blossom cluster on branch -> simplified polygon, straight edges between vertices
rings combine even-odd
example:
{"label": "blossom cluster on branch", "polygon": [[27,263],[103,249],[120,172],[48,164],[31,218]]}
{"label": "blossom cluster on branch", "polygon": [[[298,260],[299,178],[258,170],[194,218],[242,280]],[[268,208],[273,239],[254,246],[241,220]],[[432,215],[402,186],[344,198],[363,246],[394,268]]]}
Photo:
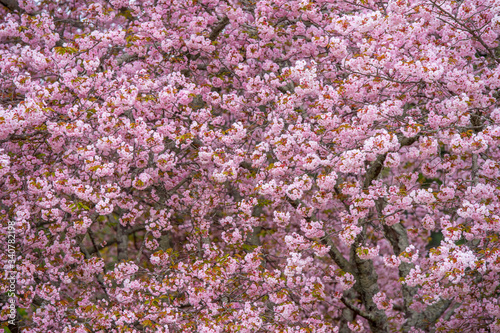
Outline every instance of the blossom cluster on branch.
{"label": "blossom cluster on branch", "polygon": [[244,332],[500,332],[500,1],[494,0],[102,0],[90,1],[0,0],[0,263],[4,269],[8,261],[7,236],[14,220],[16,231],[16,324],[8,323],[7,276],[0,276],[0,327],[25,332]]}

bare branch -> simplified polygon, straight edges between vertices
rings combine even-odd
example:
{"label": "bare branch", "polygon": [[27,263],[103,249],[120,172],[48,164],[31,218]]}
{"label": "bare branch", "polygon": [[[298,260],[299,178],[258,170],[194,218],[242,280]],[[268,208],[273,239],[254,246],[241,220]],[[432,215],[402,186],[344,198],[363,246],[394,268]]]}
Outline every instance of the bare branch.
{"label": "bare branch", "polygon": [[441,299],[436,303],[427,307],[424,311],[420,313],[414,312],[412,316],[408,318],[403,326],[403,332],[409,332],[413,328],[417,328],[422,329],[427,332],[429,332],[431,327],[446,311],[449,307],[452,302],[451,300],[447,300]]}
{"label": "bare branch", "polygon": [[20,8],[17,0],[0,0],[0,4],[2,5],[11,11],[16,12],[23,13],[24,11],[24,10]]}
{"label": "bare branch", "polygon": [[472,164],[471,175],[472,185],[477,185],[478,179],[478,168],[479,170],[478,163],[478,155],[477,153],[473,153],[472,156]]}
{"label": "bare branch", "polygon": [[[106,242],[106,245],[97,245],[95,248],[89,249],[86,250],[90,253],[88,254],[93,254],[97,251],[99,251],[107,247],[115,245],[118,241],[116,238],[114,238],[109,241]],[[145,230],[145,228],[142,224],[142,226],[137,226],[131,229],[125,230],[125,233],[128,235],[133,234],[133,233]]]}
{"label": "bare branch", "polygon": [[209,38],[211,41],[215,41],[227,24],[229,24],[229,20],[227,16],[225,16],[214,28],[211,33],[210,32]]}
{"label": "bare branch", "polygon": [[[455,16],[444,9],[435,1],[431,1],[431,2],[439,11],[452,20],[458,25],[465,31],[471,34],[473,38],[477,40],[485,49],[492,59],[498,63],[500,63],[500,59],[496,57],[494,53],[477,32],[475,29],[472,29],[465,24],[465,22],[462,22],[458,19]],[[441,20],[443,21],[451,26],[454,26],[448,22],[445,21],[445,20]]]}
{"label": "bare branch", "polygon": [[142,256],[142,254],[145,244],[146,243],[149,232],[147,231],[145,234],[143,241],[141,245],[138,253],[136,259],[136,263],[139,263]]}
{"label": "bare branch", "polygon": [[375,320],[374,316],[371,314],[359,308],[353,303],[348,299],[343,296],[341,298],[342,303],[344,303],[349,309],[353,311],[357,314],[367,319],[372,321]]}
{"label": "bare branch", "polygon": [[[91,257],[91,255],[86,248],[82,245],[82,240],[83,242],[84,235],[80,237],[82,239],[77,240],[79,244],[80,251],[84,254],[85,259],[90,259]],[[109,295],[108,295],[106,286],[105,286],[103,278],[101,274],[98,274],[97,277],[98,282],[104,292],[104,294],[107,300],[109,300]]]}
{"label": "bare branch", "polygon": [[354,270],[352,266],[347,259],[346,260],[337,247],[333,242],[330,237],[327,236],[322,239],[322,243],[325,245],[330,247],[329,254],[330,256],[341,269],[352,274]]}
{"label": "bare branch", "polygon": [[123,260],[128,260],[128,236],[125,231],[124,228],[118,220],[117,227],[117,258],[118,262],[122,261]]}
{"label": "bare branch", "polygon": [[363,186],[364,189],[367,189],[376,178],[377,178],[381,171],[386,158],[387,154],[382,154],[384,155],[378,155],[376,159],[371,165],[366,174],[366,177]]}
{"label": "bare branch", "polygon": [[[371,184],[378,176],[382,170],[385,160],[387,156],[387,152],[386,154],[378,155],[375,161],[371,165],[366,174],[365,180],[363,186],[364,189],[367,189]],[[403,137],[405,138],[399,138],[399,140],[401,147],[410,145],[417,141],[419,136],[418,135],[410,138]]]}

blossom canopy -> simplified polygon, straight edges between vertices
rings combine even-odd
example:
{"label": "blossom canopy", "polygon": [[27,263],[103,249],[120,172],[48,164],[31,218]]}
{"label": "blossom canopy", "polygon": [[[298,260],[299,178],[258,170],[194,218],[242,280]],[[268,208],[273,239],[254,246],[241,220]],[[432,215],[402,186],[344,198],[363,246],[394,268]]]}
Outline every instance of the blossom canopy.
{"label": "blossom canopy", "polygon": [[92,1],[0,0],[0,260],[3,271],[15,274],[15,291],[6,273],[0,277],[0,325],[8,332],[260,332],[500,332],[500,2],[496,0],[102,0]]}

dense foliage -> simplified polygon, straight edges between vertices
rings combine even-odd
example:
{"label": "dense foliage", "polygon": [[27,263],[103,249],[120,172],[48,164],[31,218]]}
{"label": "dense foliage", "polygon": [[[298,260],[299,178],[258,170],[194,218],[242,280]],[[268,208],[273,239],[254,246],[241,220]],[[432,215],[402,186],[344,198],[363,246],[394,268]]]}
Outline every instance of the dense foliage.
{"label": "dense foliage", "polygon": [[[496,0],[255,0],[71,0],[0,0],[0,168],[1,264],[5,272],[11,263],[16,275],[16,322],[9,324],[8,275],[2,275],[0,289],[2,327],[25,332],[411,332],[500,332],[500,46],[500,2]],[[10,227],[15,224],[15,259],[7,249]]]}

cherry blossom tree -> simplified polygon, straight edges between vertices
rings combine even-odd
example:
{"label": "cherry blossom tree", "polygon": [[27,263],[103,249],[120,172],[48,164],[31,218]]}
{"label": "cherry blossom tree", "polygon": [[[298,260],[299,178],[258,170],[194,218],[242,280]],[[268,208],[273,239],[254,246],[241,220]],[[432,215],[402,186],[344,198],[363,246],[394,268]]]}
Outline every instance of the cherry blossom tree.
{"label": "cherry blossom tree", "polygon": [[[0,229],[2,269],[15,272],[16,320],[10,321],[9,280],[2,274],[0,288],[0,321],[7,332],[349,332],[500,332],[500,1],[494,0],[102,0],[92,1],[0,0]],[[11,230],[15,229],[15,255],[8,251]]]}

